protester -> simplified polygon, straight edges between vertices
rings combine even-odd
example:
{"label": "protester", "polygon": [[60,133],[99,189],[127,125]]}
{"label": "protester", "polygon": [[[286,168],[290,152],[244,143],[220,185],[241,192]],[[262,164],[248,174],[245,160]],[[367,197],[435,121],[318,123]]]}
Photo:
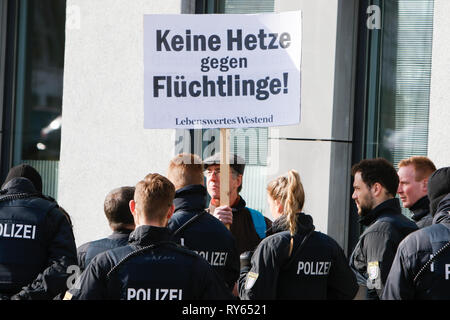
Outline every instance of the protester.
{"label": "protester", "polygon": [[135,227],[133,217],[129,208],[129,203],[134,197],[134,187],[120,187],[109,192],[106,197],[104,203],[104,213],[113,232],[111,235],[105,238],[89,242],[84,244],[78,248],[78,263],[80,267],[80,271],[83,271],[92,259],[98,254],[107,250],[127,245],[129,236]]}
{"label": "protester", "polygon": [[354,192],[352,196],[357,206],[360,218],[359,222],[366,228],[360,237],[350,259],[350,264],[356,275],[362,290],[367,290],[366,294],[362,294],[368,299],[374,299],[378,300],[382,292],[398,246],[402,239],[410,233],[418,229],[415,223],[402,215],[399,201],[395,197],[398,188],[399,178],[393,166],[386,160],[382,158],[363,160],[352,167],[352,174],[354,178]]}
{"label": "protester", "polygon": [[434,172],[429,179],[428,186],[428,196],[433,204],[439,203],[436,209],[432,209],[433,224],[409,235],[400,243],[392,267],[388,276],[382,298],[392,300],[409,300],[413,299],[428,300],[450,300],[450,167],[445,167]]}
{"label": "protester", "polygon": [[168,300],[227,299],[232,297],[221,278],[203,258],[191,251],[182,248],[170,240],[171,234],[166,226],[174,211],[173,201],[175,194],[175,187],[168,179],[158,174],[150,174],[136,185],[134,199],[130,203],[130,209],[133,215],[136,227],[130,236],[130,241],[129,245],[106,251],[96,256],[81,275],[79,283],[79,287],[75,286],[66,293],[65,299],[94,300],[106,299],[111,300]]}
{"label": "protester", "polygon": [[279,217],[274,223],[278,228],[279,232],[266,238],[260,243],[252,257],[250,263],[248,254],[241,255],[242,266],[239,284],[239,294],[241,299],[257,300],[274,299],[310,299],[314,300],[325,299],[351,299],[356,295],[358,288],[355,276],[349,266],[343,250],[330,236],[314,231],[313,218],[302,212],[305,198],[303,187],[298,174],[295,170],[291,170],[286,176],[281,176],[269,183],[267,188],[269,206],[274,217]]}
{"label": "protester", "polygon": [[411,218],[415,221],[419,228],[423,228],[432,224],[432,217],[430,213],[429,206],[430,203],[427,196],[428,177],[437,169],[433,163],[429,158],[420,156],[414,156],[407,159],[403,159],[398,165],[399,186],[397,191],[400,199],[402,201],[403,207],[408,208],[412,214]]}
{"label": "protester", "polygon": [[38,172],[29,165],[20,165],[11,169],[0,193],[0,295],[2,299],[23,300],[35,300],[52,299],[63,293],[67,289],[66,282],[69,275],[67,271],[68,267],[77,264],[75,242],[70,220],[59,208],[58,204],[42,195],[42,180]]}
{"label": "protester", "polygon": [[205,170],[205,175],[207,179],[207,189],[211,199],[208,210],[212,214],[223,223],[230,226],[231,231],[236,240],[238,252],[240,254],[246,251],[254,250],[261,240],[270,234],[268,231],[272,224],[271,220],[264,216],[259,211],[246,207],[246,203],[239,193],[242,188],[242,182],[245,166],[245,160],[238,156],[233,154],[229,154],[230,172],[230,182],[229,197],[230,205],[220,205],[220,152],[204,160]]}
{"label": "protester", "polygon": [[176,190],[174,202],[175,210],[174,214],[169,221],[168,227],[174,234],[174,240],[179,243],[194,251],[207,260],[210,264],[222,277],[230,289],[232,290],[239,276],[239,258],[234,237],[228,229],[217,219],[205,211],[206,197],[207,193],[204,186],[203,167],[202,160],[197,155],[189,154],[179,154],[171,160],[168,170],[168,178],[175,186]]}

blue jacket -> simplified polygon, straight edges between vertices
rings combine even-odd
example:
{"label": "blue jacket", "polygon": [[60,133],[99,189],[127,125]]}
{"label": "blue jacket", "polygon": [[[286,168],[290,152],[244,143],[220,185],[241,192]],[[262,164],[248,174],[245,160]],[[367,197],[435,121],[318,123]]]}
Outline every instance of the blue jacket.
{"label": "blue jacket", "polygon": [[350,258],[350,265],[354,271],[361,286],[367,286],[368,290],[368,298],[376,300],[380,298],[399,244],[408,234],[418,229],[417,225],[402,214],[398,198],[394,198],[385,201],[380,204],[369,213],[360,219],[360,223],[367,227],[361,235],[357,244]]}
{"label": "blue jacket", "polygon": [[31,182],[25,178],[15,178],[5,185],[0,197],[0,294],[15,299],[51,299],[67,290],[66,281],[70,274],[66,272],[69,266],[77,265],[76,248],[71,225],[66,216],[59,210],[56,202],[48,200],[36,191]]}
{"label": "blue jacket", "polygon": [[[449,244],[450,240],[450,193],[440,203],[433,220],[433,225],[419,230],[411,234],[403,240],[400,244],[387,280],[384,292],[381,298],[392,300],[403,300],[416,299],[427,300],[431,299],[438,300],[450,300],[450,245],[438,255],[436,255],[444,246]],[[428,262],[432,256],[435,256],[435,260]],[[421,269],[422,273],[418,276]]]}
{"label": "blue jacket", "polygon": [[[174,241],[194,251],[207,260],[210,264],[222,277],[231,290],[239,276],[239,258],[234,237],[224,224],[204,210],[206,197],[206,188],[200,185],[192,185],[177,190],[174,201],[175,207],[175,212],[169,222],[168,227],[174,234],[175,231]],[[176,231],[195,216],[195,220],[178,232]]]}
{"label": "blue jacket", "polygon": [[191,251],[183,248],[171,241],[170,231],[166,228],[155,227],[146,225],[137,227],[130,236],[129,245],[106,251],[96,256],[81,275],[78,284],[71,288],[64,299],[85,300],[167,300],[232,299],[231,294],[220,277],[203,258]]}
{"label": "blue jacket", "polygon": [[114,232],[106,238],[88,242],[82,245],[77,249],[78,263],[80,271],[84,271],[86,267],[95,256],[105,251],[118,247],[124,246],[128,244],[128,239],[130,234],[133,230],[119,230]]}
{"label": "blue jacket", "polygon": [[[239,282],[239,295],[242,300],[264,300],[281,299],[286,300],[290,299],[303,300],[351,299],[356,295],[358,288],[355,276],[350,267],[343,251],[337,243],[330,237],[314,230],[313,222],[311,216],[300,213],[297,216],[298,231],[293,238],[293,253],[289,256],[291,237],[289,231],[281,231],[283,223],[279,223],[281,219],[275,220],[273,231],[277,232],[261,241],[251,259],[251,268],[243,266]],[[301,251],[296,252],[307,235]]]}

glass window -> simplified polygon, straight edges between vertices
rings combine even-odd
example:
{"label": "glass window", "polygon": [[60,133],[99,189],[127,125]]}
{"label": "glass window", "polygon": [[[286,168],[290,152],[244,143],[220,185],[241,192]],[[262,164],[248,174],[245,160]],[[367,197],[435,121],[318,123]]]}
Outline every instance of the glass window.
{"label": "glass window", "polygon": [[19,4],[19,11],[17,45],[16,85],[15,98],[13,140],[13,165],[28,163],[37,169],[43,177],[43,192],[56,198],[57,194],[58,168],[60,153],[63,80],[65,33],[65,20],[66,0],[41,0],[37,1],[21,0]]}
{"label": "glass window", "polygon": [[[416,155],[427,156],[428,128],[433,30],[433,22],[434,0],[389,0],[387,1],[368,1],[368,3],[379,7],[381,11],[382,23],[380,29],[367,30],[364,26],[367,35],[366,62],[365,140],[362,154],[362,158],[384,157],[396,166],[401,159]],[[409,215],[409,210],[404,210],[404,214]]]}

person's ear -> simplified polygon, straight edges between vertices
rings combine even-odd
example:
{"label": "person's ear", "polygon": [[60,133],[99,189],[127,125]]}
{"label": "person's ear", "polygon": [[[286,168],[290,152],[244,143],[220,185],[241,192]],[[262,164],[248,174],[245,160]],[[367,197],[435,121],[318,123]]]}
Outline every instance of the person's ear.
{"label": "person's ear", "polygon": [[135,225],[138,225],[138,218],[136,210],[136,204],[134,200],[130,200],[129,204],[130,212],[131,212],[135,222]]}
{"label": "person's ear", "polygon": [[173,216],[175,208],[174,204],[172,204],[169,209],[167,216],[168,221],[172,216]]}
{"label": "person's ear", "polygon": [[427,193],[428,187],[428,178],[427,178],[423,180],[422,181],[421,185],[422,191],[424,191],[426,193]]}
{"label": "person's ear", "polygon": [[382,185],[379,183],[377,182],[372,185],[371,191],[373,195],[373,196],[378,197],[380,196],[383,189]]}
{"label": "person's ear", "polygon": [[242,184],[243,175],[241,174],[240,173],[237,177],[237,181],[238,187],[239,188]]}
{"label": "person's ear", "polygon": [[280,201],[277,199],[276,198],[275,203],[277,207],[277,211],[279,214],[283,214],[284,210],[284,208]]}

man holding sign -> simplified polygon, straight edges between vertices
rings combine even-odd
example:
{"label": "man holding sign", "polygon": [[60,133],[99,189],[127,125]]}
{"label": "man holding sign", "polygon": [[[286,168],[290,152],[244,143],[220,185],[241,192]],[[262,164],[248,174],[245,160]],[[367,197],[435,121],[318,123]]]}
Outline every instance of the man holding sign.
{"label": "man holding sign", "polygon": [[[144,15],[144,129],[221,129],[220,147],[224,160],[217,156],[206,160],[207,189],[213,199],[210,212],[228,226],[236,238],[239,253],[253,250],[266,235],[266,231],[272,223],[260,213],[246,207],[245,201],[239,196],[245,164],[234,161],[232,156],[229,167],[225,160],[228,153],[228,128],[250,128],[294,125],[300,123],[302,15],[300,11],[242,15],[238,14],[216,15]],[[228,185],[231,192],[226,192]],[[229,178],[230,184],[224,182]]]}
{"label": "man holding sign", "polygon": [[205,175],[207,179],[207,189],[211,199],[208,211],[225,224],[230,226],[230,230],[235,238],[239,255],[240,254],[247,251],[253,251],[262,239],[269,235],[267,231],[272,225],[271,220],[265,217],[258,211],[246,207],[246,202],[239,194],[242,188],[242,183],[245,166],[245,162],[241,157],[231,154],[230,159],[229,198],[229,205],[220,205],[220,153],[216,154],[204,160],[205,171]]}

